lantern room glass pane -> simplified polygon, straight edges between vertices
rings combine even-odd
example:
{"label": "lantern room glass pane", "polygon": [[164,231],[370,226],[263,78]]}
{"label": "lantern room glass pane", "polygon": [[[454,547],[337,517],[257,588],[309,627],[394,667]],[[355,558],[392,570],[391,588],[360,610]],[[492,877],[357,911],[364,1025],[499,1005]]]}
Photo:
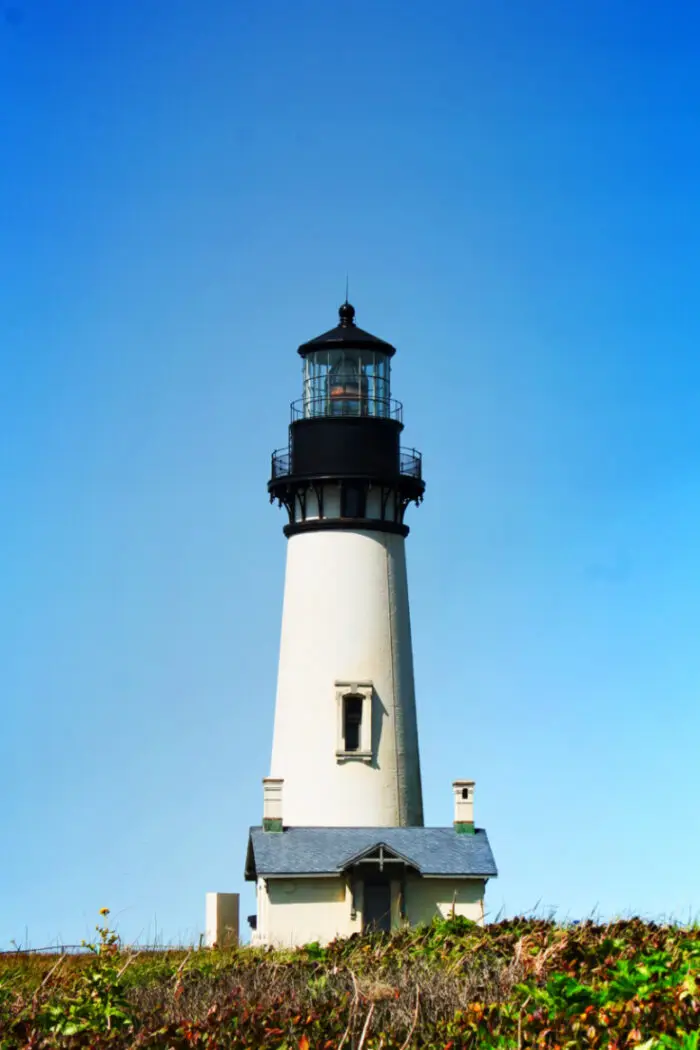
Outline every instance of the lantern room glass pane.
{"label": "lantern room glass pane", "polygon": [[320,350],[307,355],[304,362],[304,385],[303,398],[305,418],[321,416],[369,416],[390,417],[390,364],[387,355],[373,351],[350,349],[333,350]]}

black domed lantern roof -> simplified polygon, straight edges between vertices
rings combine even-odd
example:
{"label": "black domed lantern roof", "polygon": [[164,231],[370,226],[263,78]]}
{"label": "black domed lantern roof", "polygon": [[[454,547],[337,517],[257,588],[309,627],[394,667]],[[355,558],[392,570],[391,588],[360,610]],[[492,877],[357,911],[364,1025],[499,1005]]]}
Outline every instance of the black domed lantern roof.
{"label": "black domed lantern roof", "polygon": [[391,344],[356,326],[355,321],[355,309],[350,303],[346,302],[339,307],[339,322],[336,327],[299,346],[298,352],[304,359],[308,354],[321,350],[353,349],[364,350],[372,350],[390,357],[394,355],[397,350]]}

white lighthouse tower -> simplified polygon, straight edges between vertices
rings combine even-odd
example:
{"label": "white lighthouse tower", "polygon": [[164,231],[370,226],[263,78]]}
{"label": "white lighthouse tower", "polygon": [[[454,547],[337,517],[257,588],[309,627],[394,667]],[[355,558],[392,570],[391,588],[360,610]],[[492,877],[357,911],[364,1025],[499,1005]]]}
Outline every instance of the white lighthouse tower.
{"label": "white lighthouse tower", "polygon": [[[483,922],[485,882],[497,873],[485,831],[474,827],[474,780],[454,781],[454,821],[449,827],[424,828],[405,547],[408,528],[403,520],[409,503],[420,503],[425,489],[420,452],[401,447],[402,405],[391,397],[390,371],[396,348],[356,326],[354,308],[347,302],[340,307],[338,326],[298,347],[303,363],[302,397],[292,403],[287,447],[273,453],[269,494],[287,510],[287,561],[270,775],[264,779],[263,824],[250,829],[245,876],[256,883],[257,915],[249,917],[256,943],[291,945],[430,920],[435,915],[459,914]],[[211,898],[212,929],[222,925],[214,913],[224,895]]]}
{"label": "white lighthouse tower", "polygon": [[286,507],[290,519],[284,530],[288,541],[280,656],[270,777],[284,781],[284,820],[290,824],[312,826],[420,826],[423,818],[410,620],[406,571],[404,514],[408,503],[421,501],[424,489],[419,452],[401,449],[402,405],[391,397],[390,369],[395,347],[355,326],[353,306],[340,306],[338,326],[298,348],[303,361],[303,396],[292,404],[288,447],[273,455],[269,494]]}

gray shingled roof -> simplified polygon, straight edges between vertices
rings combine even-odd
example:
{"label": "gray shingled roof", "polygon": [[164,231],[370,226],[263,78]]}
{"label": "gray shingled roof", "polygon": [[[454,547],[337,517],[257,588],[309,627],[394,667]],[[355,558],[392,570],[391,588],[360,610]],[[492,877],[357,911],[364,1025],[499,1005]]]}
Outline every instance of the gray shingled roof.
{"label": "gray shingled roof", "polygon": [[265,832],[258,826],[250,829],[245,875],[247,881],[262,876],[337,874],[346,869],[356,858],[382,844],[402,857],[422,875],[493,877],[498,874],[486,833],[483,829],[477,829],[475,834],[458,834],[452,827],[432,828],[410,827],[290,827],[281,832]]}

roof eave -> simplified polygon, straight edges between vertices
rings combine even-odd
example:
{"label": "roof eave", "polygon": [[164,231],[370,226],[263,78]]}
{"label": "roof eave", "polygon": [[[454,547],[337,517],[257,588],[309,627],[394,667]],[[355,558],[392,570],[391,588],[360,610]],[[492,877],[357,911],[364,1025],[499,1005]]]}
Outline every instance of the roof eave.
{"label": "roof eave", "polygon": [[255,864],[255,859],[252,835],[252,829],[249,833],[244,871],[244,880],[249,882],[257,880],[257,870]]}
{"label": "roof eave", "polygon": [[482,879],[486,880],[497,876],[496,872],[455,872],[449,873],[424,871],[420,873],[422,878],[453,879]]}
{"label": "roof eave", "polygon": [[336,869],[334,870],[328,870],[311,872],[289,871],[279,871],[275,870],[269,871],[258,871],[258,875],[262,878],[277,879],[296,879],[300,878],[304,879],[321,878],[344,877],[345,873],[341,870]]}
{"label": "roof eave", "polygon": [[[269,870],[271,871],[258,870],[253,877],[278,879],[307,878],[320,878],[343,877],[347,874],[347,869],[339,869],[310,872]],[[407,863],[420,878],[483,880],[498,877],[496,871],[482,872],[441,872],[419,871],[414,864]]]}
{"label": "roof eave", "polygon": [[373,349],[390,357],[395,355],[396,349],[393,345],[359,328],[338,326],[319,336],[302,344],[298,348],[298,354],[303,357],[310,353],[326,349],[333,350],[342,348],[351,349]]}

